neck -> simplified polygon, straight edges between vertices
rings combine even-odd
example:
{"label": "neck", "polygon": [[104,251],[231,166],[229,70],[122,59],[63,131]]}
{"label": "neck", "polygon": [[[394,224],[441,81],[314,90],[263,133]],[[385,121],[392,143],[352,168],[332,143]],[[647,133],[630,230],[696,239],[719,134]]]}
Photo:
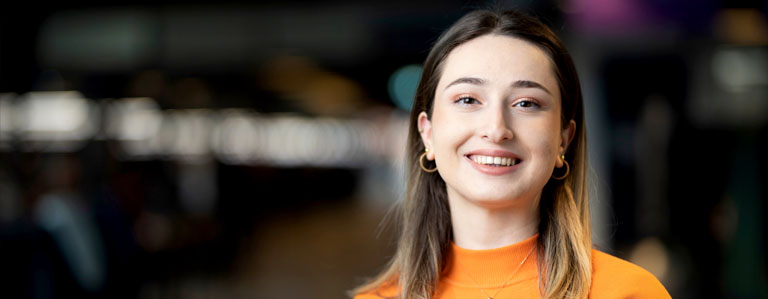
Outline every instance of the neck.
{"label": "neck", "polygon": [[525,204],[496,207],[487,206],[464,199],[458,198],[449,194],[448,198],[450,207],[454,241],[457,246],[467,249],[480,250],[498,248],[517,243],[527,239],[537,233],[539,220],[537,210],[532,207],[537,200],[532,200]]}

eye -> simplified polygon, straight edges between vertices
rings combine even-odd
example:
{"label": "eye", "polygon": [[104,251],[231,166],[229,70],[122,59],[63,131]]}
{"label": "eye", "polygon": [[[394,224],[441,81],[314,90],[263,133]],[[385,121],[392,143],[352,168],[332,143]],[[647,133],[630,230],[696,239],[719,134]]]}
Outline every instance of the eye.
{"label": "eye", "polygon": [[479,101],[474,98],[466,96],[463,96],[455,101],[455,103],[463,105],[468,105],[479,104]]}
{"label": "eye", "polygon": [[525,109],[529,109],[538,108],[540,105],[534,101],[532,100],[522,100],[517,102],[512,106],[516,107],[520,107]]}

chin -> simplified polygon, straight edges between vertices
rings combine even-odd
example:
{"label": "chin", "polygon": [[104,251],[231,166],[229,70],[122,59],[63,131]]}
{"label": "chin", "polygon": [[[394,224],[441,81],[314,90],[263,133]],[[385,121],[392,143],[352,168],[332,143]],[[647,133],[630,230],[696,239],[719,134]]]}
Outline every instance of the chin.
{"label": "chin", "polygon": [[478,205],[485,206],[491,208],[500,208],[513,206],[525,201],[519,194],[510,194],[503,196],[498,196],[501,193],[495,192],[492,194],[473,194],[469,195],[466,199]]}

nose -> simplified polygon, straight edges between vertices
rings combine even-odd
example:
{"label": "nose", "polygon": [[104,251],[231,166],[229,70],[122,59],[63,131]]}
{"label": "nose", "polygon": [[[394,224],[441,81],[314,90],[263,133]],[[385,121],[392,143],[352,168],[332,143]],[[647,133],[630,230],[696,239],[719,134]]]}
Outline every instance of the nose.
{"label": "nose", "polygon": [[485,125],[481,133],[482,138],[495,143],[499,143],[513,138],[513,133],[508,122],[507,115],[508,111],[502,107],[495,107],[487,109],[489,110],[485,117]]}

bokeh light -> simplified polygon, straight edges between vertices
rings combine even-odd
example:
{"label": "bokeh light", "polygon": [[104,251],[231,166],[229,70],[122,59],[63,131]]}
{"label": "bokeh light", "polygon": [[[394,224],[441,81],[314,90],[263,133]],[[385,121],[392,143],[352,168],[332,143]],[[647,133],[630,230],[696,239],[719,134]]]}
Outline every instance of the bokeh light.
{"label": "bokeh light", "polygon": [[408,111],[410,110],[415,96],[418,83],[421,76],[422,68],[420,65],[406,65],[396,70],[390,77],[388,85],[389,94],[396,106],[404,110]]}

